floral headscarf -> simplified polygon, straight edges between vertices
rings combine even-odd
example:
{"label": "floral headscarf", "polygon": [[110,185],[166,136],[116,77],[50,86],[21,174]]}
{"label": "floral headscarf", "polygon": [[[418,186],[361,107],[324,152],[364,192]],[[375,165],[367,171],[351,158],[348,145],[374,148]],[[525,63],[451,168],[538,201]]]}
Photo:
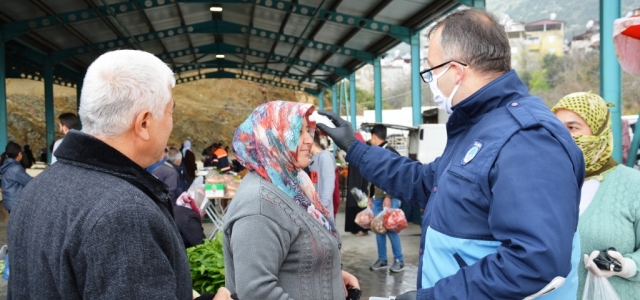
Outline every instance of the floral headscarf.
{"label": "floral headscarf", "polygon": [[612,170],[618,163],[611,157],[613,150],[613,135],[612,133],[609,106],[614,106],[590,91],[586,93],[582,92],[569,94],[562,98],[551,110],[554,112],[559,109],[565,109],[573,112],[580,116],[587,124],[594,135],[588,136],[574,136],[574,140],[581,149],[583,153],[586,167],[586,176],[585,180],[594,179],[601,181],[604,179],[604,174]]}
{"label": "floral headscarf", "polygon": [[286,194],[293,198],[297,204],[301,207],[335,236],[338,236],[334,222],[328,210],[321,204],[320,199],[307,173],[303,171],[297,161],[297,151],[300,135],[303,125],[303,120],[307,120],[309,133],[313,137],[315,129],[315,122],[309,122],[308,117],[315,109],[313,105],[301,103],[282,101],[273,101],[261,105],[237,128],[233,140],[233,149],[237,160],[250,171],[256,173],[273,184]]}

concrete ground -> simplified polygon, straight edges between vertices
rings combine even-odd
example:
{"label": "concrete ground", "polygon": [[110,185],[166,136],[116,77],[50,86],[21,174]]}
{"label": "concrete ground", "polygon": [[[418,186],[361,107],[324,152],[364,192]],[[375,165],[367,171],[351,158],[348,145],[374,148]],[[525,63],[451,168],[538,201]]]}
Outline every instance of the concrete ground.
{"label": "concrete ground", "polygon": [[[368,268],[377,258],[377,249],[375,235],[370,233],[366,236],[357,236],[344,232],[344,210],[338,214],[336,222],[342,238],[342,248],[341,252],[344,269],[358,278],[363,292],[361,299],[366,300],[373,296],[383,297],[394,296],[410,290],[414,290],[416,286],[418,255],[420,236],[420,226],[409,223],[409,227],[400,233],[405,263],[405,271],[398,273],[391,273],[386,270],[372,271]],[[6,210],[0,204],[0,246],[6,244],[7,221]],[[7,281],[0,278],[0,299],[5,299],[7,291]],[[392,262],[393,258],[390,241],[387,245],[388,261]],[[212,223],[204,223],[205,235],[212,229]]]}

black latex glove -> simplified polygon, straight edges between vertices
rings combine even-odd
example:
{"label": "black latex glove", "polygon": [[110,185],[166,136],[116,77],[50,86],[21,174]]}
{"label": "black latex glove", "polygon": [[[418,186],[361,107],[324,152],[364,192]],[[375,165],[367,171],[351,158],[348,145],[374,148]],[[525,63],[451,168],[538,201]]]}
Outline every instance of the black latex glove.
{"label": "black latex glove", "polygon": [[317,127],[328,135],[335,143],[338,147],[346,151],[350,148],[350,147],[355,141],[354,131],[353,130],[350,123],[340,117],[332,112],[326,111],[318,111],[319,114],[328,117],[334,124],[337,128],[330,128],[323,124],[317,124]]}
{"label": "black latex glove", "polygon": [[396,297],[395,299],[398,300],[416,300],[417,296],[417,291],[410,291]]}

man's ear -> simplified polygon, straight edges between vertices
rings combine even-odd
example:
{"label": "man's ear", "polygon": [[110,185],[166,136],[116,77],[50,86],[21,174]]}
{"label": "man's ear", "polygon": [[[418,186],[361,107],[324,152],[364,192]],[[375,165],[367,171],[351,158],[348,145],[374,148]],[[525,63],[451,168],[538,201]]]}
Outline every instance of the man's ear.
{"label": "man's ear", "polygon": [[462,65],[455,63],[456,64],[452,64],[456,70],[456,75],[454,80],[455,84],[461,83],[460,82],[464,78],[466,71],[465,73],[465,69]]}
{"label": "man's ear", "polygon": [[151,135],[150,131],[150,127],[153,123],[153,119],[151,113],[145,110],[139,113],[136,117],[134,121],[134,132],[136,136],[145,141],[149,140]]}

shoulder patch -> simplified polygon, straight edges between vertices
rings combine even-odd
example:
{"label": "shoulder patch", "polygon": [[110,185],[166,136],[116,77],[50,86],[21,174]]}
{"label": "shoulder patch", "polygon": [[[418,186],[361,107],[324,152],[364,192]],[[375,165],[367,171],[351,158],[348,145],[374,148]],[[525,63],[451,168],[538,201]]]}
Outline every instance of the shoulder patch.
{"label": "shoulder patch", "polygon": [[463,166],[469,163],[479,152],[481,150],[483,146],[483,142],[479,140],[475,140],[471,147],[466,153],[461,163]]}

